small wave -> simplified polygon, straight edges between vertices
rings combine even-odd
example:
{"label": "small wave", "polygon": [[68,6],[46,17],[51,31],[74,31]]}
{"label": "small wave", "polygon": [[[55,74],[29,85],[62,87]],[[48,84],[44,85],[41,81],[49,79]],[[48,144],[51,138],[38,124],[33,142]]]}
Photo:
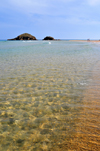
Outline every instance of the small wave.
{"label": "small wave", "polygon": [[87,85],[87,83],[83,82],[80,82],[76,84],[80,85]]}
{"label": "small wave", "polygon": [[87,83],[82,83],[84,82],[78,84],[82,85],[87,85]]}
{"label": "small wave", "polygon": [[33,42],[30,40],[28,41],[22,41],[25,42]]}

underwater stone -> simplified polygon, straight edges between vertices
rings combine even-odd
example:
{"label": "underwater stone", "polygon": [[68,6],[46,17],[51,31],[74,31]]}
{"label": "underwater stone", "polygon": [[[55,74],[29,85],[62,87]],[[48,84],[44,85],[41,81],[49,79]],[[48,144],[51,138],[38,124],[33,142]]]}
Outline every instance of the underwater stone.
{"label": "underwater stone", "polygon": [[43,131],[42,129],[40,133],[43,134],[48,134],[52,132],[50,129],[43,129]]}
{"label": "underwater stone", "polygon": [[60,106],[66,110],[69,110],[69,106],[65,104],[63,104]]}
{"label": "underwater stone", "polygon": [[13,118],[9,118],[9,124],[13,124],[15,121]]}
{"label": "underwater stone", "polygon": [[16,142],[19,143],[21,143],[25,140],[20,139],[19,138]]}

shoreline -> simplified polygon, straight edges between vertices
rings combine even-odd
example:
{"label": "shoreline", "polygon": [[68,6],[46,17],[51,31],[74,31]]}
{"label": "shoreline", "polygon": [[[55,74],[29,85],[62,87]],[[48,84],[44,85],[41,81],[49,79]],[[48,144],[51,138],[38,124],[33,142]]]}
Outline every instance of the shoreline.
{"label": "shoreline", "polygon": [[[74,40],[71,40],[71,39],[54,39],[54,40],[50,40],[50,41],[69,41],[69,42],[92,42],[92,43],[100,43],[100,40],[89,40],[88,38],[87,40],[75,40],[75,39]],[[23,40],[7,40],[7,39],[3,39],[4,40],[0,39],[0,41],[23,41]],[[36,39],[36,41],[44,41],[42,39]],[[29,40],[26,40],[26,41],[29,41]],[[34,40],[31,40],[31,41],[34,41]],[[46,40],[46,41],[49,41],[49,40]],[[45,41],[45,40],[44,40]]]}
{"label": "shoreline", "polygon": [[100,40],[70,40],[68,41],[77,42],[89,42],[98,43],[99,42],[100,44]]}

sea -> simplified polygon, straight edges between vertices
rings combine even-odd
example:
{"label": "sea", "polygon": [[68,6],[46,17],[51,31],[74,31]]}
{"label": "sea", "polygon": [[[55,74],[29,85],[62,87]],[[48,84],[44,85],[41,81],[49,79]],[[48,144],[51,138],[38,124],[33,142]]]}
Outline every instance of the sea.
{"label": "sea", "polygon": [[56,41],[44,41],[40,40],[34,41],[10,41],[2,40],[0,43],[0,151],[99,151],[100,147],[100,43],[64,40]]}

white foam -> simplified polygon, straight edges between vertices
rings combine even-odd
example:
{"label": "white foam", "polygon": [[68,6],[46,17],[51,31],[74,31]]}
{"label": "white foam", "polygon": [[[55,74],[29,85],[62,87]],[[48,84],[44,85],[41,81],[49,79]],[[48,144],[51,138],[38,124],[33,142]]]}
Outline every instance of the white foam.
{"label": "white foam", "polygon": [[87,83],[78,83],[81,85],[87,85]]}

